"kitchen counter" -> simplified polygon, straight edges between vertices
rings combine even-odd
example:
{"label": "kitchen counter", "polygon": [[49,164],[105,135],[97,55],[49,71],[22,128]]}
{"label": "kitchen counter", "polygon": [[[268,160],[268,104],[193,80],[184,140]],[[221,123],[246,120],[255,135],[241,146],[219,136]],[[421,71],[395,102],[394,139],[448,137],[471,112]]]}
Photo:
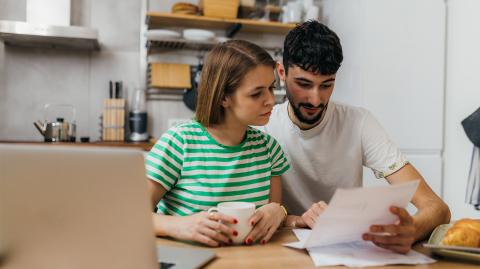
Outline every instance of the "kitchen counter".
{"label": "kitchen counter", "polygon": [[63,146],[91,146],[114,147],[123,147],[140,148],[145,151],[149,151],[153,146],[155,142],[109,142],[97,141],[85,143],[77,142],[71,142],[73,143],[65,142],[54,142],[32,141],[18,141],[10,140],[12,141],[6,140],[8,141],[0,141],[0,144],[46,144],[54,146],[62,145]]}

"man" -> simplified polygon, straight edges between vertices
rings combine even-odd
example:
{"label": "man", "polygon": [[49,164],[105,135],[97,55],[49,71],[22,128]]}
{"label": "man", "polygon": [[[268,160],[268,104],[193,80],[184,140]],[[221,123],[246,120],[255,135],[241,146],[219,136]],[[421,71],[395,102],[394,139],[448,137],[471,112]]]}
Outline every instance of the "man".
{"label": "man", "polygon": [[399,217],[396,225],[373,225],[369,231],[379,234],[384,233],[389,235],[373,235],[365,232],[362,239],[371,241],[378,246],[400,253],[407,253],[415,241],[425,238],[437,225],[449,222],[450,214],[448,207],[431,189],[420,174],[398,149],[378,122],[367,110],[329,101],[335,85],[336,74],[343,59],[341,44],[336,34],[327,27],[316,21],[308,21],[298,26],[287,34],[284,44],[283,64],[279,64],[278,69],[279,76],[285,83],[288,101],[275,107],[265,131],[275,137],[281,144],[291,164],[291,169],[282,176],[284,201],[291,214],[298,215],[287,218],[287,225],[298,227],[313,227],[317,216],[321,213],[330,199],[337,188],[349,188],[362,186],[362,166],[370,167],[378,178],[386,178],[390,185],[420,179],[420,184],[411,202],[419,209],[413,217],[403,208],[391,207],[391,212]]}

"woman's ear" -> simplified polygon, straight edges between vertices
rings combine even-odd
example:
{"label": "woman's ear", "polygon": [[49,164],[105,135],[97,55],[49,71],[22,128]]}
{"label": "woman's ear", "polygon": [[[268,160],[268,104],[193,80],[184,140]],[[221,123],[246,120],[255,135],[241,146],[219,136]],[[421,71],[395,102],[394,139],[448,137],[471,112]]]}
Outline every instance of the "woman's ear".
{"label": "woman's ear", "polygon": [[231,98],[229,97],[224,97],[222,101],[222,104],[221,104],[224,108],[228,108],[230,106],[231,102]]}

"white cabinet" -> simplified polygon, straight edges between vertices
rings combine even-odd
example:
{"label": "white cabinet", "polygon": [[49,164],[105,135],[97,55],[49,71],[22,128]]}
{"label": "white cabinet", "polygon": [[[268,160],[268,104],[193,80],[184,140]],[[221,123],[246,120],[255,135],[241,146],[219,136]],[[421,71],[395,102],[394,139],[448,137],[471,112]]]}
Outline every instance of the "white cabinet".
{"label": "white cabinet", "polygon": [[[442,182],[442,162],[444,99],[444,89],[446,14],[445,1],[435,0],[418,1],[414,0],[360,0],[356,1],[342,0],[324,0],[323,5],[323,16],[327,25],[339,35],[344,51],[344,62],[338,74],[333,99],[342,102],[367,108],[374,114],[397,144],[422,174],[435,192],[441,196]],[[380,184],[368,169],[364,174],[365,185]]]}
{"label": "white cabinet", "polygon": [[375,115],[402,149],[422,149],[439,151],[442,147],[444,84],[445,42],[445,5],[443,1],[433,0],[424,1],[406,0],[385,1],[376,0],[347,1],[343,0],[326,0],[323,9],[327,24],[340,36],[344,50],[345,59],[338,76],[333,99],[367,108]]}

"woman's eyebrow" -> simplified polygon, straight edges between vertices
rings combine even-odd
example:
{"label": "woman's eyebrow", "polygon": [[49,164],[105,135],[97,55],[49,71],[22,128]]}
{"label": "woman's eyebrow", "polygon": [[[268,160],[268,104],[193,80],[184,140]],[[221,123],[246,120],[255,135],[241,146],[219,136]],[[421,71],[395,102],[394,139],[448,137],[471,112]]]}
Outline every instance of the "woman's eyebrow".
{"label": "woman's eyebrow", "polygon": [[[259,89],[263,89],[268,87],[262,86],[258,86],[253,89],[251,90],[253,91]],[[270,85],[270,87],[274,85],[276,81],[274,79]]]}

